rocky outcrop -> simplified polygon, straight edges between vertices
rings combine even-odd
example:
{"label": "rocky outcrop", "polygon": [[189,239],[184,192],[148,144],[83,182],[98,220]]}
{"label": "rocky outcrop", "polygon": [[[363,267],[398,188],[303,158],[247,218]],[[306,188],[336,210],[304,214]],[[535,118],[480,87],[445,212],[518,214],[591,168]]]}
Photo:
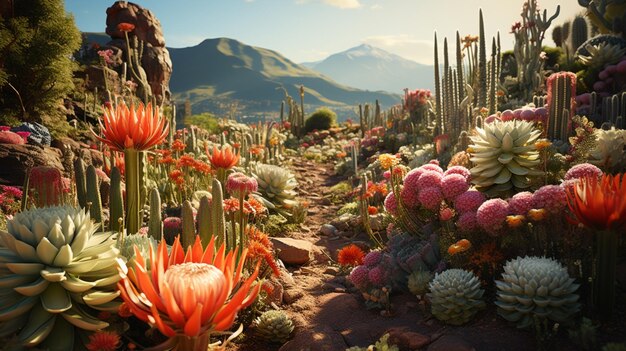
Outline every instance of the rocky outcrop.
{"label": "rocky outcrop", "polygon": [[65,171],[61,161],[62,154],[59,149],[48,147],[42,147],[26,144],[22,145],[12,144],[0,144],[0,172],[0,184],[15,185],[23,185],[27,170],[33,167],[40,166],[52,166],[62,171]]}

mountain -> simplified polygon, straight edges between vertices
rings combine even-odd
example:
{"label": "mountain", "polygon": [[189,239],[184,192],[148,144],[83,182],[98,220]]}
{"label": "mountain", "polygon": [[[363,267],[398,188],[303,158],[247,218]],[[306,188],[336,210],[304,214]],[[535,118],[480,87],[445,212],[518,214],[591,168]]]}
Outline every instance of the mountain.
{"label": "mountain", "polygon": [[319,73],[291,61],[274,51],[247,45],[235,40],[226,38],[206,39],[196,46],[184,48],[168,48],[174,69],[170,83],[170,87],[175,99],[180,102],[190,99],[194,113],[208,110],[235,100],[242,102],[249,110],[277,112],[284,97],[283,87],[293,99],[300,101],[299,89],[302,84],[305,88],[305,96],[304,100],[306,105],[337,107],[353,107],[361,103],[372,103],[377,99],[384,108],[400,102],[400,95],[383,92],[364,91],[339,84]]}
{"label": "mountain", "polygon": [[333,55],[319,62],[306,63],[307,66],[337,81],[337,82],[362,89],[387,91],[400,94],[406,87],[410,89],[425,88],[433,90],[434,82],[433,66],[420,64],[401,57],[370,45],[364,44]]}

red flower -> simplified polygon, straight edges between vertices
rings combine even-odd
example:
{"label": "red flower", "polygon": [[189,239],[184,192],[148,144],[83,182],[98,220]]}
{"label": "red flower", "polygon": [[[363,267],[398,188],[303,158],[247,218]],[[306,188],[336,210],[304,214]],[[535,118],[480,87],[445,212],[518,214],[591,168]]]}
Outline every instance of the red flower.
{"label": "red flower", "polygon": [[227,170],[233,168],[239,162],[240,156],[238,153],[234,153],[230,147],[225,147],[221,150],[214,146],[213,151],[210,155],[208,151],[208,147],[205,151],[209,157],[210,164],[215,168],[219,168]]}
{"label": "red flower", "polygon": [[448,248],[448,253],[449,255],[453,255],[466,251],[471,248],[472,245],[470,241],[466,239],[461,239],[456,243],[452,245]]}
{"label": "red flower", "polygon": [[615,176],[604,174],[600,180],[595,177],[588,177],[581,179],[575,187],[571,187],[567,193],[568,205],[571,211],[575,216],[577,221],[592,229],[599,230],[620,230],[626,227],[626,178],[623,174]]}
{"label": "red flower", "polygon": [[89,337],[89,342],[85,347],[90,351],[115,351],[118,347],[120,343],[120,336],[114,332],[101,331],[93,333]]}
{"label": "red flower", "polygon": [[135,29],[135,25],[134,24],[122,22],[117,25],[117,29],[120,31],[125,32],[130,32],[134,30]]}
{"label": "red flower", "polygon": [[371,215],[375,215],[379,212],[378,211],[377,207],[373,206],[368,206],[368,214]]}
{"label": "red flower", "polygon": [[366,253],[362,249],[352,243],[351,245],[346,246],[339,251],[338,256],[338,263],[343,266],[357,266],[363,264],[363,259]]}

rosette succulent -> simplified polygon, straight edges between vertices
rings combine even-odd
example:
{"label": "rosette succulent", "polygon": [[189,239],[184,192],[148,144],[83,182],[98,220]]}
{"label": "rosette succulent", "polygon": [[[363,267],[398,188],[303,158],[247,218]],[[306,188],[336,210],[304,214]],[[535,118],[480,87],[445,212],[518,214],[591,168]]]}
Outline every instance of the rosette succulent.
{"label": "rosette succulent", "polygon": [[256,332],[261,338],[270,342],[282,344],[288,340],[294,328],[292,321],[289,318],[283,311],[275,310],[270,310],[265,312],[255,320],[256,328]]}
{"label": "rosette succulent", "polygon": [[525,189],[530,186],[529,177],[541,175],[544,173],[536,168],[542,163],[535,144],[541,134],[540,130],[536,129],[532,122],[514,120],[505,122],[497,121],[486,125],[482,128],[476,128],[477,135],[471,137],[474,145],[470,145],[471,161],[476,165],[471,169],[472,181],[480,191],[488,191],[497,193],[507,191],[513,188],[520,189]]}
{"label": "rosette succulent", "polygon": [[253,175],[258,183],[258,193],[270,203],[265,206],[275,209],[278,213],[290,215],[289,209],[297,204],[296,197],[297,193],[295,189],[298,185],[294,175],[286,169],[273,165],[259,164],[254,170]]}
{"label": "rosette succulent", "polygon": [[480,287],[480,282],[476,276],[471,272],[459,269],[450,269],[436,275],[429,286],[431,291],[427,295],[431,303],[431,310],[433,315],[440,321],[453,325],[461,325],[466,323],[481,309],[485,307],[485,303],[482,299],[484,292]]}
{"label": "rosette succulent", "polygon": [[502,281],[496,281],[498,291],[496,304],[500,315],[508,321],[517,323],[518,328],[526,328],[533,325],[535,317],[552,320],[558,322],[563,322],[573,317],[579,310],[578,296],[575,292],[579,285],[574,284],[574,279],[570,278],[565,267],[558,262],[550,258],[540,257],[519,257],[506,263],[502,277]]}
{"label": "rosette succulent", "polygon": [[75,329],[94,331],[106,328],[108,324],[91,315],[92,310],[117,311],[119,305],[116,285],[120,278],[117,267],[124,260],[118,260],[118,251],[115,247],[116,238],[112,232],[96,232],[97,226],[90,218],[89,213],[73,207],[47,207],[19,213],[7,223],[7,232],[0,231],[0,338],[17,332],[20,344],[29,347],[38,345],[52,349],[67,350],[73,349]]}
{"label": "rosette succulent", "polygon": [[412,273],[408,276],[408,288],[410,292],[414,295],[421,296],[428,292],[429,284],[433,277],[433,274],[429,271],[423,271],[419,270],[421,271],[416,271]]}

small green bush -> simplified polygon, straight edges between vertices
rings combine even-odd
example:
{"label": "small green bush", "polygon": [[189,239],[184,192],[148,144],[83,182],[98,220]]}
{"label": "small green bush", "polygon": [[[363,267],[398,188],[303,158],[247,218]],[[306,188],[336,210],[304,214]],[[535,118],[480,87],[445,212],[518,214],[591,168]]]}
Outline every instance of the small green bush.
{"label": "small green bush", "polygon": [[327,108],[320,108],[307,118],[305,122],[305,130],[307,133],[316,130],[327,130],[331,128],[331,126],[335,124],[337,116],[334,112]]}

